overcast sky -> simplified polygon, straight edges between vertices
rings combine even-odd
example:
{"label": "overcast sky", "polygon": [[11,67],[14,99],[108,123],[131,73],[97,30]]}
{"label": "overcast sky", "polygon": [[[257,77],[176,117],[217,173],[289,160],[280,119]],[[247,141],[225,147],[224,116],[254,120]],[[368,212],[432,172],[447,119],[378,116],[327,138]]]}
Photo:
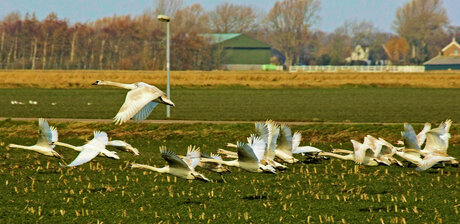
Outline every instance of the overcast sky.
{"label": "overcast sky", "polygon": [[[99,18],[116,15],[140,15],[145,9],[153,7],[153,0],[44,0],[0,0],[0,17],[2,18],[9,13],[13,11],[18,11],[23,15],[27,12],[31,13],[35,11],[37,18],[42,19],[51,12],[56,12],[59,18],[67,18],[71,23],[91,21]],[[392,25],[395,15],[396,9],[410,0],[321,0],[321,10],[319,14],[320,18],[314,28],[324,31],[329,32],[342,25],[346,20],[367,21],[373,23],[380,31],[393,32]],[[185,5],[190,5],[194,3],[199,3],[207,10],[212,9],[223,2],[227,2],[244,5],[251,5],[258,9],[268,12],[277,0],[183,0]],[[460,26],[460,0],[443,0],[451,25]]]}

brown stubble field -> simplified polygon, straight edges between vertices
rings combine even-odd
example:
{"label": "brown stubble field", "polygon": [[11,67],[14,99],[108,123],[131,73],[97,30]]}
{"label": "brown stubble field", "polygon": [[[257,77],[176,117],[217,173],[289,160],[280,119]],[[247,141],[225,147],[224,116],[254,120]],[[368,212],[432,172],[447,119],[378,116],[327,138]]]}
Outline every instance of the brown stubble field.
{"label": "brown stubble field", "polygon": [[[460,88],[460,72],[448,71],[417,73],[355,73],[351,72],[335,73],[301,73],[254,71],[171,71],[171,85],[175,87],[183,86],[188,87],[246,86],[252,88],[284,88],[288,87],[299,88],[331,88],[347,86],[401,87],[436,88]],[[166,71],[137,71],[85,70],[37,70],[33,71],[29,70],[4,70],[0,72],[0,88],[23,87],[54,88],[76,88],[87,87],[96,80],[107,80],[130,83],[137,81],[141,81],[162,87],[166,85]]]}

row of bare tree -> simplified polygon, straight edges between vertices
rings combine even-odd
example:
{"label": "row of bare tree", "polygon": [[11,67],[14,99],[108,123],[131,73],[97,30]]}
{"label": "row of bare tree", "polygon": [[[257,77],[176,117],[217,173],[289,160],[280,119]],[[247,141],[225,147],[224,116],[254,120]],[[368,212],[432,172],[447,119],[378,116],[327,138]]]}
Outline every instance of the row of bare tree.
{"label": "row of bare tree", "polygon": [[0,21],[0,68],[47,69],[141,69],[152,70],[163,69],[165,64],[165,26],[155,18],[159,14],[171,15],[171,62],[171,68],[175,70],[207,70],[219,68],[223,50],[211,45],[199,34],[208,33],[243,33],[270,44],[284,55],[286,65],[299,64],[339,65],[344,64],[352,49],[358,44],[369,48],[371,61],[391,60],[395,64],[419,64],[436,55],[451,40],[452,36],[459,35],[460,27],[449,26],[449,22],[440,0],[412,0],[397,10],[394,24],[395,34],[381,32],[369,22],[348,21],[331,33],[326,33],[312,28],[317,20],[321,0],[283,0],[276,2],[267,14],[248,6],[224,3],[207,12],[199,3],[184,8],[181,0],[156,0],[154,9],[147,9],[143,14],[133,17],[128,15],[107,17],[90,22],[72,24],[52,13],[40,21],[33,15],[27,14],[22,18],[18,12],[11,13]]}

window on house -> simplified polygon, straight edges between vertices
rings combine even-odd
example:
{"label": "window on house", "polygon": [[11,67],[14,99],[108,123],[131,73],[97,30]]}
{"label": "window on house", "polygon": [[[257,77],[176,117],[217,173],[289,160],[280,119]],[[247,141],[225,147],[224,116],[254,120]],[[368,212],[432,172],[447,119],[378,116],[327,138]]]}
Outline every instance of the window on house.
{"label": "window on house", "polygon": [[458,55],[459,53],[459,51],[460,50],[456,49],[455,48],[454,55]]}

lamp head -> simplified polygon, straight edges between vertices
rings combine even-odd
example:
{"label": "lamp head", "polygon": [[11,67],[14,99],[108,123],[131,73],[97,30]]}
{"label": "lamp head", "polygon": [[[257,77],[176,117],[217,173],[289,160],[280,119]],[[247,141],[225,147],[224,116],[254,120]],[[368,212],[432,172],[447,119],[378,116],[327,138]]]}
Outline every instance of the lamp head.
{"label": "lamp head", "polygon": [[170,22],[170,17],[165,15],[158,15],[157,18],[160,22]]}

